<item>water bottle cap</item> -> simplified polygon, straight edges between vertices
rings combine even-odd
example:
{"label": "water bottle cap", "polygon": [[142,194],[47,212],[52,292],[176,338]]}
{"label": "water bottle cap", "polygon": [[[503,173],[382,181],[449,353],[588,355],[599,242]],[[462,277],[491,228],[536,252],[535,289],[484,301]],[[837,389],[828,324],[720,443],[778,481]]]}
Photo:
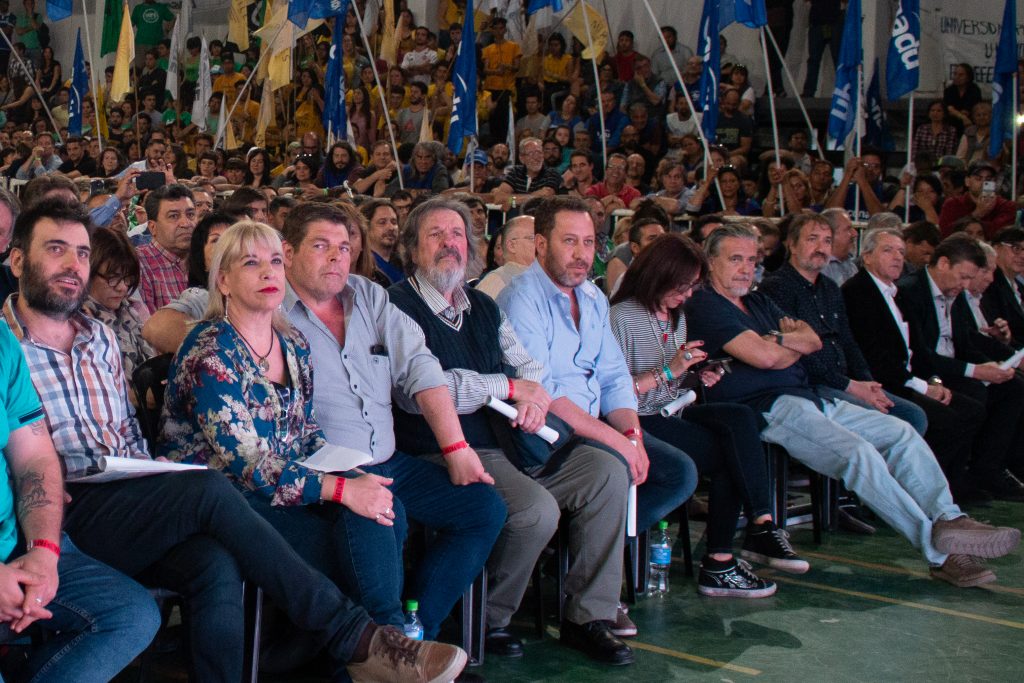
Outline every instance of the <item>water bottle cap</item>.
{"label": "water bottle cap", "polygon": [[418,610],[418,600],[406,600],[406,611],[413,612]]}
{"label": "water bottle cap", "polygon": [[668,522],[665,520],[660,520],[658,524],[658,529],[661,530],[666,530],[668,527]]}

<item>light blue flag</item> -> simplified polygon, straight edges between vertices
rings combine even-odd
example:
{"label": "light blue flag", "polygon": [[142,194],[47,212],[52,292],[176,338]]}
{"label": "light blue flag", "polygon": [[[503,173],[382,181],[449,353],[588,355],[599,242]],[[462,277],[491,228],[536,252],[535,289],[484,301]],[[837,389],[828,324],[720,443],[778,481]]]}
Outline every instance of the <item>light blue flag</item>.
{"label": "light blue flag", "polygon": [[719,24],[720,30],[735,22],[741,23],[752,29],[767,25],[767,16],[765,4],[765,0],[720,0],[720,13]]}
{"label": "light blue flag", "polygon": [[[342,40],[344,33],[342,23],[340,19],[335,25],[325,78],[324,108],[322,118],[324,130],[337,139],[342,139],[346,138],[347,118],[345,97],[346,87],[343,63]],[[349,0],[341,0],[341,5],[337,13],[342,15],[348,11]]]}
{"label": "light blue flag", "polygon": [[477,72],[474,23],[471,18],[473,17],[473,0],[467,0],[465,16],[470,19],[463,23],[461,38],[454,65],[453,80],[454,85],[453,104],[447,146],[456,155],[460,154],[465,137],[475,137],[478,131],[477,120]]}
{"label": "light blue flag", "polygon": [[840,51],[840,55],[828,124],[828,134],[831,148],[840,148],[855,126],[858,106],[858,68],[862,63],[861,6],[861,0],[850,0],[848,4]]}
{"label": "light blue flag", "polygon": [[88,79],[81,39],[81,32],[79,28],[76,42],[76,46],[73,67],[73,74],[69,91],[68,106],[69,115],[68,126],[68,131],[70,135],[78,136],[82,134],[83,121],[82,110],[82,102],[89,89]]}
{"label": "light blue flag", "polygon": [[73,0],[46,0],[46,13],[48,18],[52,21],[59,21],[70,17],[72,13],[72,4]]}
{"label": "light blue flag", "polygon": [[1013,92],[1014,75],[1017,71],[1016,14],[1016,0],[1006,0],[997,51],[992,86],[993,111],[989,149],[989,157],[997,157],[1005,140],[1012,140],[1014,123]]}
{"label": "light blue flag", "polygon": [[304,29],[309,19],[324,19],[332,16],[343,15],[348,12],[349,0],[289,0],[288,19],[298,27]]}
{"label": "light blue flag", "polygon": [[529,0],[527,6],[526,13],[528,17],[541,10],[546,7],[550,7],[554,13],[562,12],[563,6],[562,0]]}
{"label": "light blue flag", "polygon": [[886,83],[889,100],[895,100],[917,89],[919,83],[920,67],[919,59],[920,39],[920,0],[900,0],[892,31],[887,58]]}
{"label": "light blue flag", "polygon": [[876,148],[886,151],[893,151],[895,147],[887,122],[881,96],[879,71],[880,71],[879,61],[876,57],[870,83],[865,93],[866,124],[863,145]]}
{"label": "light blue flag", "polygon": [[718,103],[720,72],[719,16],[720,0],[705,0],[702,16],[699,27],[697,55],[702,59],[702,71],[699,86],[699,96],[697,105],[702,113],[701,127],[709,143],[715,141],[719,109]]}

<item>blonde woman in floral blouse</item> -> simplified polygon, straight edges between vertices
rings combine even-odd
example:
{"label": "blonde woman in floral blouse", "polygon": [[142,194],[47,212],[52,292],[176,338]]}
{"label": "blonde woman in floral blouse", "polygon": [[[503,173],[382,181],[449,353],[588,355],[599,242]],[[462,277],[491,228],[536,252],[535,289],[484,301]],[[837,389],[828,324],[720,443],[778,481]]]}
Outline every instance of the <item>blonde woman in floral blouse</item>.
{"label": "blonde woman in floral blouse", "polygon": [[108,326],[115,332],[121,353],[125,376],[130,378],[137,367],[158,353],[142,338],[142,328],[149,314],[144,304],[131,296],[139,285],[140,269],[138,258],[130,241],[122,232],[106,228],[96,229],[91,238],[89,295],[82,307],[83,312]]}
{"label": "blonde woman in floral blouse", "polygon": [[[309,563],[341,583],[352,569],[347,539],[339,539],[346,525],[337,522],[345,513],[367,517],[384,526],[394,526],[390,480],[371,474],[348,478],[310,470],[302,462],[326,443],[312,414],[313,388],[308,343],[278,311],[286,292],[282,247],[278,233],[267,225],[243,221],[229,228],[219,239],[210,268],[210,301],[205,319],[188,334],[173,363],[164,406],[160,454],[177,461],[204,464],[224,472],[242,489],[253,508],[272,523]],[[397,541],[397,564],[400,568],[401,540]],[[404,528],[396,530],[396,537],[404,538]]]}

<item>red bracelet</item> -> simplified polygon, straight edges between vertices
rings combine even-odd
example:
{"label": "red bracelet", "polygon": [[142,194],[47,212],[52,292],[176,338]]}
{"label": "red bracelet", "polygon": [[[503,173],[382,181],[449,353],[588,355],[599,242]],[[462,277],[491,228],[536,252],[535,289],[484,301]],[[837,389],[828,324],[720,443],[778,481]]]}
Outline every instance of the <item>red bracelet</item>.
{"label": "red bracelet", "polygon": [[624,431],[623,435],[628,438],[636,438],[636,440],[641,441],[643,440],[643,435],[642,431],[638,428],[634,427],[635,428],[630,428]]}
{"label": "red bracelet", "polygon": [[46,539],[33,539],[27,543],[27,550],[31,550],[36,548],[40,548],[48,550],[53,553],[59,558],[61,554],[61,550],[59,544]]}
{"label": "red bracelet", "polygon": [[514,400],[515,390],[513,379],[509,378],[508,381],[508,394],[507,396],[508,400]]}
{"label": "red bracelet", "polygon": [[465,440],[461,440],[442,448],[442,454],[446,456],[456,452],[463,449],[469,448],[469,444]]}
{"label": "red bracelet", "polygon": [[345,477],[337,477],[334,489],[331,496],[331,500],[337,503],[341,503],[346,481]]}

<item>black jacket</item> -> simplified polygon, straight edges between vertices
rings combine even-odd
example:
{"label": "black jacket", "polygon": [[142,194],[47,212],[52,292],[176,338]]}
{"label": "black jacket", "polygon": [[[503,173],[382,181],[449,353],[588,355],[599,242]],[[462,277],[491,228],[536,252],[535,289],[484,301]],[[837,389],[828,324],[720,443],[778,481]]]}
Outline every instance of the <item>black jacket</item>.
{"label": "black jacket", "polygon": [[862,268],[841,287],[845,301],[847,315],[853,335],[867,362],[873,377],[890,391],[902,387],[914,375],[907,370],[908,358],[908,348],[884,297],[866,269]]}
{"label": "black jacket", "polygon": [[1013,291],[1018,285],[1006,277],[1002,270],[997,268],[992,284],[985,291],[982,297],[981,306],[986,318],[991,322],[998,318],[1002,318],[1007,321],[1011,332],[1011,344],[1018,348],[1024,344],[1024,309],[1018,301]]}

